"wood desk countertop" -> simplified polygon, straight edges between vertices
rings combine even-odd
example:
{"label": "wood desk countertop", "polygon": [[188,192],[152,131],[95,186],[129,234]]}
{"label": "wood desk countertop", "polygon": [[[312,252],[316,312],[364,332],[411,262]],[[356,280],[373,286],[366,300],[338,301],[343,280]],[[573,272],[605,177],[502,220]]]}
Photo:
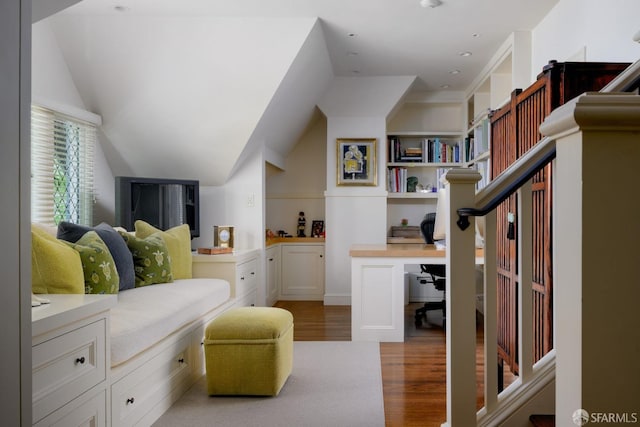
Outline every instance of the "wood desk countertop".
{"label": "wood desk countertop", "polygon": [[[357,244],[351,246],[349,253],[351,257],[444,257],[446,256],[446,249],[436,249],[435,245],[423,244]],[[483,250],[476,247],[476,257],[483,257]]]}
{"label": "wood desk countertop", "polygon": [[324,243],[326,238],[320,237],[274,237],[266,239],[266,246],[268,247],[274,244],[281,243],[300,243],[304,244],[315,243]]}

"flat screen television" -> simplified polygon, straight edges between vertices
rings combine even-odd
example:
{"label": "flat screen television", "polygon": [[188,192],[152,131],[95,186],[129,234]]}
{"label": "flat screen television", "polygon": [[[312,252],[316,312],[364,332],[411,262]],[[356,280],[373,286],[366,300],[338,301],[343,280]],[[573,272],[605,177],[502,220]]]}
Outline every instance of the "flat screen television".
{"label": "flat screen television", "polygon": [[188,224],[192,238],[200,236],[199,214],[199,181],[170,179],[126,177],[118,176],[115,180],[115,209],[116,223],[128,230],[133,230],[135,221],[142,220],[162,230],[166,230],[179,225]]}

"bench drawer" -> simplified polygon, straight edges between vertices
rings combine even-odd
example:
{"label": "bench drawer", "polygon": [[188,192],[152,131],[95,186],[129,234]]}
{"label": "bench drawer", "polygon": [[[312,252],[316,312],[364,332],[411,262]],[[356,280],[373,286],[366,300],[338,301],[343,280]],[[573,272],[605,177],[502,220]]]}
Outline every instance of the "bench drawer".
{"label": "bench drawer", "polygon": [[180,388],[181,384],[189,384],[188,380],[191,374],[193,359],[190,348],[191,336],[189,335],[178,341],[176,345],[158,355],[112,385],[111,392],[112,425],[129,426],[138,424],[147,414],[154,410],[156,406],[169,398],[176,392],[181,393]]}
{"label": "bench drawer", "polygon": [[87,426],[96,427],[106,427],[106,415],[107,411],[106,390],[102,389],[92,396],[83,396],[75,400],[51,414],[33,426],[36,427],[83,427]]}
{"label": "bench drawer", "polygon": [[36,422],[68,402],[70,396],[78,396],[106,379],[106,351],[105,346],[106,320],[102,319],[95,322],[71,331],[33,346],[32,351],[33,421]]}
{"label": "bench drawer", "polygon": [[258,263],[257,259],[253,259],[237,266],[235,286],[236,286],[236,291],[235,296],[239,299],[255,290],[257,287],[257,271]]}

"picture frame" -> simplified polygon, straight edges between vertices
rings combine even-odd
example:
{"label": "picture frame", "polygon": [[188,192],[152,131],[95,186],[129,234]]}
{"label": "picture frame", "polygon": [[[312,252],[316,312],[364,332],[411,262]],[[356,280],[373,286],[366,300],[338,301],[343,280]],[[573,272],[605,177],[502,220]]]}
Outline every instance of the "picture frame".
{"label": "picture frame", "polygon": [[377,186],[376,155],[376,138],[339,138],[337,141],[337,186],[344,186],[353,185],[362,186]]}
{"label": "picture frame", "polygon": [[311,237],[323,237],[324,231],[324,221],[322,220],[314,220],[312,221],[311,232]]}

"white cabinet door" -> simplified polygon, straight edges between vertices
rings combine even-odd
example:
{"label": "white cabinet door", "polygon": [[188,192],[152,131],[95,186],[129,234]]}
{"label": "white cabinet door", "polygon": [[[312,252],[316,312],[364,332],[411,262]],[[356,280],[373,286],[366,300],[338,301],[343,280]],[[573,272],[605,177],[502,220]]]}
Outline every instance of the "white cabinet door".
{"label": "white cabinet door", "polygon": [[281,256],[280,258],[281,249],[279,245],[269,247],[266,251],[266,261],[267,301],[267,305],[272,306],[279,298],[280,280]]}
{"label": "white cabinet door", "polygon": [[281,280],[281,299],[290,300],[323,300],[324,296],[324,245],[298,245],[282,245],[281,250],[282,261]]}

